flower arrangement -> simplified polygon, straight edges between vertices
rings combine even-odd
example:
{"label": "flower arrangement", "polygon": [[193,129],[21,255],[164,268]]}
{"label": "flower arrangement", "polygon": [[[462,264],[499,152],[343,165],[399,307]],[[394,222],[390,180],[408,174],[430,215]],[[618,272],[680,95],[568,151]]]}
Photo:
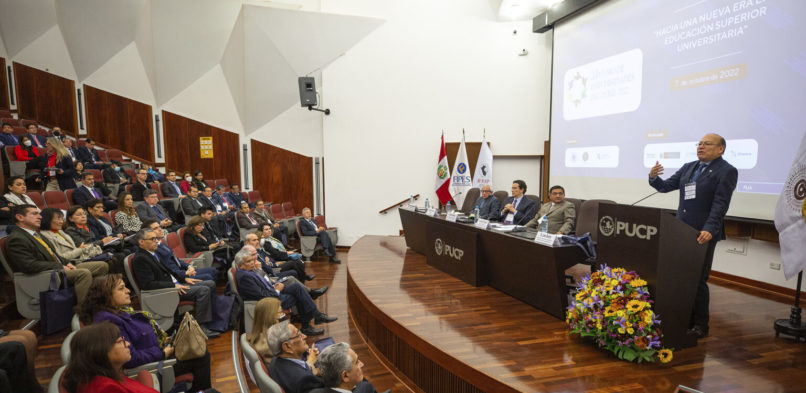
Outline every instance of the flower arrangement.
{"label": "flower arrangement", "polygon": [[601,347],[614,353],[619,359],[639,362],[660,360],[663,364],[672,361],[672,349],[662,348],[662,333],[660,328],[661,320],[652,310],[652,304],[646,281],[642,279],[633,271],[628,272],[621,268],[613,268],[603,265],[601,269],[582,279],[578,286],[578,291],[567,309],[566,320],[572,333],[578,334],[582,337],[591,337]]}

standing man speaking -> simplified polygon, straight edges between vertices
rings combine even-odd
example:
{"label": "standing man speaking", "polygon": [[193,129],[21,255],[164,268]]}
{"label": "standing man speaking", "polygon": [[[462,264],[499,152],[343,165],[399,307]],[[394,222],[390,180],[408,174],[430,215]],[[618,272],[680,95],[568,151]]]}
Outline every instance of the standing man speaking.
{"label": "standing man speaking", "polygon": [[651,169],[649,176],[649,184],[661,193],[679,190],[679,204],[676,217],[700,232],[696,240],[700,244],[708,244],[707,250],[699,283],[691,318],[689,322],[690,332],[701,338],[708,334],[709,312],[709,291],[707,283],[713,260],[716,243],[725,238],[723,221],[728,209],[733,192],[736,188],[738,175],[737,169],[722,158],[726,145],[725,139],[718,134],[706,134],[697,145],[697,154],[698,160],[684,164],[676,173],[666,180],[659,178],[663,173],[663,167],[657,162]]}

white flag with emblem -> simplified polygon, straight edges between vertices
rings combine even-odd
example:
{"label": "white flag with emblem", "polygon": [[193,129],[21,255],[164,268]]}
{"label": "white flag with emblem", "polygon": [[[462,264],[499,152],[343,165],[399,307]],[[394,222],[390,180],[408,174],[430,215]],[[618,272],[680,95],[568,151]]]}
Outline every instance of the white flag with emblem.
{"label": "white flag with emblem", "polygon": [[492,178],[493,156],[485,137],[484,136],[482,143],[475,170],[473,177],[473,188],[480,188],[485,185],[492,186]]}
{"label": "white flag with emblem", "polygon": [[462,139],[453,168],[451,179],[451,193],[456,204],[456,209],[461,209],[468,190],[472,188],[473,182],[470,174],[465,145],[464,132]]}
{"label": "white flag with emblem", "polygon": [[806,268],[806,224],[806,135],[804,135],[780,197],[777,204],[775,214],[775,225],[779,233],[781,256],[785,278],[788,280]]}

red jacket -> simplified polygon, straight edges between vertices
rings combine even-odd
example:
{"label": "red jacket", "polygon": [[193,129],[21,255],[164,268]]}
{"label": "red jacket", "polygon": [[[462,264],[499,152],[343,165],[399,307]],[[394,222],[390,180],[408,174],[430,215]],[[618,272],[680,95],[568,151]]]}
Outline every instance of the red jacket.
{"label": "red jacket", "polygon": [[38,149],[35,147],[32,148],[33,156],[29,155],[29,151],[24,149],[23,146],[18,145],[14,147],[14,155],[17,161],[28,161],[35,157],[38,157],[39,155]]}

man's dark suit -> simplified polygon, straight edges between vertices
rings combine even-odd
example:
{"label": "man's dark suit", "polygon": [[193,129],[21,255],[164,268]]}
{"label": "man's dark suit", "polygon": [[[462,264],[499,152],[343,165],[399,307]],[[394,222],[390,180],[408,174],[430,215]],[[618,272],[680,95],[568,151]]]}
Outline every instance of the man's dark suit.
{"label": "man's dark suit", "polygon": [[[172,278],[172,272],[160,263],[154,255],[140,247],[134,255],[132,262],[132,272],[140,288],[144,290],[168,288],[174,288],[175,284]],[[212,321],[212,300],[211,296],[215,293],[215,282],[210,282],[212,285],[212,291],[209,285],[194,285],[185,290],[185,294],[179,294],[180,300],[191,300],[195,302],[194,311],[194,316],[200,324]],[[180,283],[185,281],[175,277]]]}
{"label": "man's dark suit", "polygon": [[698,231],[707,231],[713,236],[709,243],[695,301],[691,323],[705,329],[707,334],[709,318],[709,293],[707,281],[711,269],[716,243],[720,240],[725,239],[724,226],[724,218],[727,212],[732,196],[737,184],[738,170],[722,158],[718,157],[710,162],[695,181],[696,185],[695,198],[685,200],[685,186],[692,181],[696,171],[700,165],[699,160],[687,163],[668,179],[664,180],[658,177],[649,180],[650,185],[661,193],[679,190],[679,204],[676,217]]}
{"label": "man's dark suit", "polygon": [[[177,277],[178,281],[184,281],[187,276],[187,271],[190,265],[187,263],[179,260],[171,249],[162,241],[155,252],[163,266],[172,272],[173,276]],[[195,269],[197,274],[191,278],[203,280],[215,281],[217,276],[217,269],[212,267],[208,268]]]}
{"label": "man's dark suit", "polygon": [[105,196],[101,190],[97,188],[93,188],[96,193],[97,193],[97,197],[94,195],[82,184],[82,185],[76,188],[73,194],[73,200],[76,205],[84,206],[86,202],[92,199],[96,198],[102,200],[104,206],[104,210],[108,212],[117,208],[117,203],[110,198]]}
{"label": "man's dark suit", "polygon": [[275,356],[272,360],[269,367],[269,374],[272,379],[280,385],[285,393],[307,393],[316,388],[323,388],[324,384],[322,380],[314,375],[310,369],[292,361],[287,359]]}
{"label": "man's dark suit", "polygon": [[138,181],[133,183],[130,191],[132,196],[133,201],[144,201],[144,192],[150,188],[149,186],[142,183]]}
{"label": "man's dark suit", "polygon": [[105,169],[109,166],[103,163],[97,150],[98,149],[90,149],[86,146],[77,149],[77,154],[78,160],[84,163],[85,168],[94,169]]}
{"label": "man's dark suit", "polygon": [[500,213],[502,209],[500,202],[495,196],[491,195],[487,198],[480,197],[476,200],[475,205],[479,208],[480,212],[479,216],[483,219],[494,220],[492,221],[498,220]]}
{"label": "man's dark suit", "polygon": [[307,219],[301,218],[299,221],[300,225],[300,229],[303,236],[317,236],[320,243],[328,256],[336,256],[335,248],[330,239],[329,235],[323,230],[317,233],[318,227],[313,219]]}
{"label": "man's dark suit", "polygon": [[[151,206],[147,203],[142,203],[137,206],[135,210],[139,218],[143,221],[147,219],[153,219],[159,222],[166,218],[170,219],[170,216],[163,207],[159,204],[154,205],[159,211],[159,213]],[[168,227],[168,231],[171,232],[178,230],[181,226],[174,222]]]}
{"label": "man's dark suit", "polygon": [[184,194],[178,184],[174,182],[165,181],[165,182],[161,184],[161,190],[164,197],[169,198],[178,198]]}
{"label": "man's dark suit", "polygon": [[250,300],[260,300],[266,297],[270,297],[279,298],[283,309],[289,309],[297,304],[298,313],[302,321],[308,322],[316,315],[318,311],[315,304],[307,291],[303,285],[297,283],[285,285],[279,296],[266,280],[259,276],[258,273],[248,271],[241,269],[236,269],[236,280],[239,294],[245,301]]}
{"label": "man's dark suit", "polygon": [[16,146],[20,143],[16,135],[12,133],[0,132],[0,145],[7,146]]}
{"label": "man's dark suit", "polygon": [[188,196],[180,201],[180,204],[186,218],[186,220],[193,216],[198,215],[199,209],[205,206],[201,199]]}
{"label": "man's dark suit", "polygon": [[[522,195],[518,203],[512,224],[519,225],[524,225],[530,221],[536,215],[536,205],[532,200],[524,195]],[[509,214],[512,214],[508,211],[504,212],[499,211],[499,221],[504,222]],[[510,196],[506,198],[501,209],[508,204],[514,204],[515,197]]]}
{"label": "man's dark suit", "polygon": [[121,177],[127,179],[131,184],[132,179],[124,170],[116,171],[110,167],[111,168],[104,169],[102,172],[104,183],[113,184],[120,184],[121,180]]}

